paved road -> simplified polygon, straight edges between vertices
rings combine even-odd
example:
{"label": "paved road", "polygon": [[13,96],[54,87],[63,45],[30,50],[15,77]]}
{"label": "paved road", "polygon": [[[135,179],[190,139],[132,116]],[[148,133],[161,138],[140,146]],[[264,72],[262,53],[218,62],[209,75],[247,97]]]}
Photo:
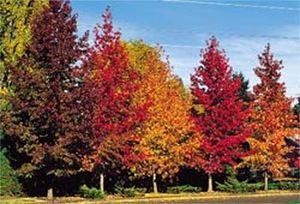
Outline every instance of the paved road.
{"label": "paved road", "polygon": [[238,198],[219,200],[208,200],[204,201],[202,200],[198,201],[194,200],[190,201],[186,201],[172,202],[173,203],[186,203],[197,204],[195,203],[204,204],[204,203],[211,204],[300,204],[300,193],[298,197],[297,195],[291,196],[279,196],[265,197],[245,198]]}
{"label": "paved road", "polygon": [[158,201],[152,202],[139,202],[147,204],[151,203],[156,204],[156,203],[161,204],[165,203],[168,204],[172,203],[181,204],[185,203],[186,204],[214,204],[300,204],[300,193],[299,196],[295,195],[283,196],[283,195],[263,197],[243,198],[239,198],[221,199],[212,199],[202,200],[204,199],[198,200],[194,200],[174,201],[170,201],[168,202],[164,201],[156,202]]}

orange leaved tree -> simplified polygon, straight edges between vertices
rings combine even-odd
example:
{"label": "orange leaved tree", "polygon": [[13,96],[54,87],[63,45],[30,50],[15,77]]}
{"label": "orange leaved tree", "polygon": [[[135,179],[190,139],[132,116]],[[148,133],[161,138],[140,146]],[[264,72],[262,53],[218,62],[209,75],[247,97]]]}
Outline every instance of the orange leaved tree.
{"label": "orange leaved tree", "polygon": [[149,104],[147,118],[140,130],[141,139],[134,149],[136,154],[142,155],[139,160],[132,161],[131,169],[136,176],[152,176],[153,180],[153,191],[157,193],[157,184],[156,180],[158,176],[163,179],[167,178],[171,178],[178,172],[179,168],[183,163],[182,144],[190,129],[190,125],[188,119],[188,111],[190,106],[189,97],[180,80],[172,74],[168,63],[161,60],[163,54],[161,49],[151,47],[140,41],[128,43],[128,48],[130,56],[131,64],[140,73],[142,84],[136,95],[136,100],[140,103],[150,102]]}
{"label": "orange leaved tree", "polygon": [[253,170],[261,172],[264,174],[265,182],[265,190],[268,190],[268,178],[270,175],[277,177],[284,175],[284,172],[288,170],[288,162],[285,156],[290,150],[285,143],[285,137],[292,136],[292,127],[295,121],[291,108],[291,100],[285,96],[285,92],[286,92],[284,83],[279,82],[280,76],[281,76],[280,71],[283,67],[282,62],[274,59],[270,51],[270,45],[268,44],[263,52],[259,57],[259,61],[260,65],[254,69],[255,73],[260,79],[260,83],[254,86],[254,100],[250,105],[252,109],[251,119],[249,125],[253,132],[252,136],[248,140],[250,147],[253,152],[253,154],[245,158],[243,165],[250,166]]}

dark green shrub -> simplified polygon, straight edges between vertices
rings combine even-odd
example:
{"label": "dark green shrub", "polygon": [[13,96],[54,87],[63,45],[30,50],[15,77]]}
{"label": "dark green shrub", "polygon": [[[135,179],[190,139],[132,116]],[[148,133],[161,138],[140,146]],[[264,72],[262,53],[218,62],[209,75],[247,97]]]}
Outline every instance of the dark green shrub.
{"label": "dark green shrub", "polygon": [[9,195],[16,195],[21,193],[21,186],[18,181],[17,176],[16,176],[14,171],[11,167],[8,159],[6,158],[4,149],[3,151],[2,149],[0,152],[0,196]]}
{"label": "dark green shrub", "polygon": [[300,190],[300,183],[299,181],[297,182],[280,182],[280,186],[279,184],[281,190]]}
{"label": "dark green shrub", "polygon": [[133,187],[126,188],[119,185],[116,185],[114,189],[115,193],[123,197],[132,197],[143,196],[145,194],[146,190],[145,188],[137,188],[133,186]]}
{"label": "dark green shrub", "polygon": [[279,183],[269,183],[268,185],[268,189],[271,190],[278,190],[279,188]]}
{"label": "dark green shrub", "polygon": [[218,190],[228,192],[235,193],[254,192],[263,188],[263,184],[261,183],[249,184],[247,180],[243,181],[239,181],[236,176],[236,174],[232,168],[228,168],[226,171],[227,175],[228,173],[228,177],[227,181],[223,184],[217,182],[217,188]]}
{"label": "dark green shrub", "polygon": [[105,193],[98,189],[94,187],[90,188],[85,185],[84,185],[80,187],[80,191],[81,195],[85,198],[98,199],[103,199],[105,197]]}
{"label": "dark green shrub", "polygon": [[258,183],[250,184],[246,181],[239,182],[241,181],[230,179],[230,178],[223,184],[217,183],[217,189],[221,191],[235,193],[256,192],[254,191],[262,190],[263,185],[262,183]]}
{"label": "dark green shrub", "polygon": [[247,185],[245,191],[246,192],[253,192],[261,190],[263,190],[264,184],[262,183],[247,183]]}
{"label": "dark green shrub", "polygon": [[300,190],[300,182],[283,181],[282,182],[270,183],[269,182],[268,189],[273,190]]}
{"label": "dark green shrub", "polygon": [[194,193],[201,192],[202,188],[201,190],[201,187],[194,187],[190,185],[180,185],[182,186],[178,186],[168,187],[167,189],[167,193]]}

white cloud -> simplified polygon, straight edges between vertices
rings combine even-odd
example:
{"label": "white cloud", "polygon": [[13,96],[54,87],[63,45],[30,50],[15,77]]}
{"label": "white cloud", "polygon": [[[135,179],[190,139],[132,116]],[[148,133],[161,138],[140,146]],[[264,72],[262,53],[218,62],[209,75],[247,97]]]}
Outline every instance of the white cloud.
{"label": "white cloud", "polygon": [[225,48],[230,59],[230,61],[235,70],[244,72],[246,76],[250,79],[251,86],[255,84],[258,80],[253,71],[253,68],[257,66],[258,62],[257,55],[263,51],[265,45],[269,42],[271,45],[271,49],[276,59],[280,59],[283,60],[284,69],[282,70],[282,74],[281,81],[284,81],[286,83],[287,91],[287,95],[294,96],[300,93],[300,72],[299,68],[300,62],[300,40],[284,39],[270,39],[268,42],[266,39],[256,38],[229,38],[221,40],[221,46]]}
{"label": "white cloud", "polygon": [[[235,71],[242,71],[250,81],[250,85],[252,86],[258,82],[258,78],[254,74],[253,68],[258,65],[258,60],[257,55],[261,53],[267,43],[271,43],[271,50],[274,54],[275,58],[283,60],[284,69],[282,71],[281,81],[285,82],[287,89],[287,96],[295,96],[300,93],[300,48],[299,27],[291,27],[289,26],[285,28],[281,28],[280,34],[287,37],[271,37],[267,38],[258,36],[251,37],[243,36],[227,36],[219,38],[221,48],[225,49],[227,56],[231,65]],[[194,67],[198,66],[199,58],[199,49],[204,47],[204,42],[200,45],[187,45],[165,44],[165,48],[170,55],[170,60],[174,68],[175,73],[182,77],[185,84],[189,84],[189,75],[194,72]],[[275,36],[280,31],[274,31]]]}
{"label": "white cloud", "polygon": [[123,38],[127,40],[141,39],[148,38],[146,37],[150,34],[149,33],[146,29],[147,28],[138,27],[132,24],[131,24],[124,22],[115,22],[114,27],[115,25],[115,28],[120,30]]}

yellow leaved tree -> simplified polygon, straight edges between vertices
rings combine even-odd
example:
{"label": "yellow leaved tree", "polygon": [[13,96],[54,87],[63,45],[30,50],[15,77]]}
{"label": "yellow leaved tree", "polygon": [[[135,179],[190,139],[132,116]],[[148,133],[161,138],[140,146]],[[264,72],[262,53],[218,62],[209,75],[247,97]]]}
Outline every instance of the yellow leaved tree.
{"label": "yellow leaved tree", "polygon": [[11,92],[9,81],[9,75],[5,67],[9,65],[14,65],[18,59],[23,53],[25,48],[28,44],[30,40],[31,36],[30,24],[35,15],[42,10],[43,6],[47,4],[48,0],[1,0],[0,3],[0,69],[0,110],[6,109],[8,102],[7,97]]}
{"label": "yellow leaved tree", "polygon": [[191,123],[189,122],[190,96],[179,79],[171,73],[170,63],[162,61],[163,53],[160,48],[154,48],[140,41],[127,43],[127,48],[129,52],[131,66],[133,66],[140,74],[141,87],[136,94],[136,103],[149,103],[147,119],[140,128],[141,139],[134,149],[135,153],[144,155],[133,162],[131,169],[136,176],[141,177],[148,177],[152,176],[153,180],[153,191],[158,193],[157,186],[157,177],[164,179],[173,177],[178,172],[181,165],[183,165],[184,156],[183,147],[191,129]]}

